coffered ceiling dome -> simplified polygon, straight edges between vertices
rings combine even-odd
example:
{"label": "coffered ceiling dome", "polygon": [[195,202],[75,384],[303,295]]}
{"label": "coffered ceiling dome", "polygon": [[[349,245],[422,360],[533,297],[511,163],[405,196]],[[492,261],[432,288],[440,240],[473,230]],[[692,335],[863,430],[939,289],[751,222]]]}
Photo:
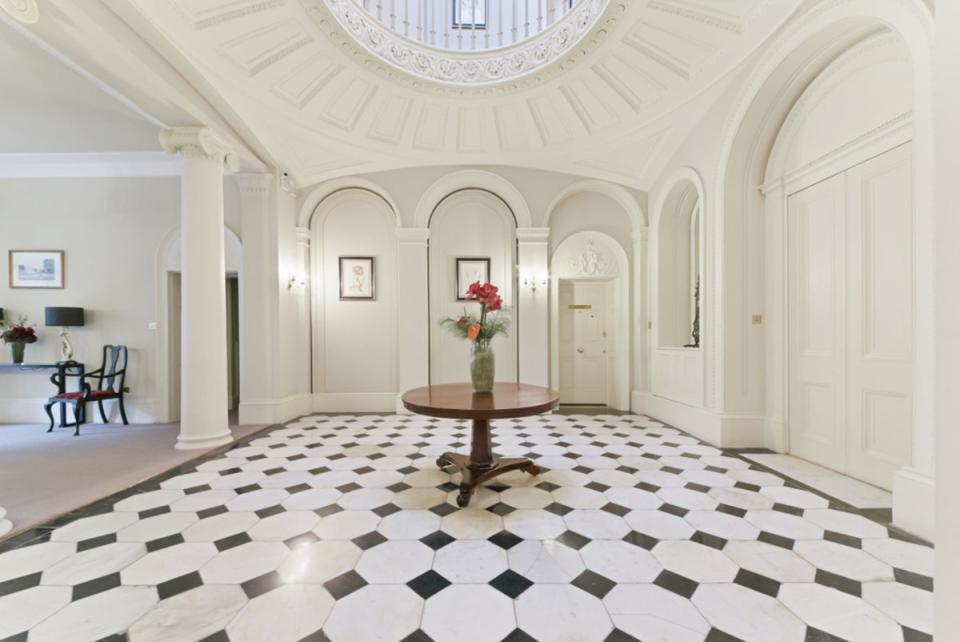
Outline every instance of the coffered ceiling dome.
{"label": "coffered ceiling dome", "polygon": [[596,27],[605,13],[614,13],[608,0],[455,0],[451,2],[399,2],[395,0],[317,0],[313,5],[313,16],[322,27],[329,20],[358,41],[366,51],[372,53],[396,68],[423,79],[436,82],[470,85],[508,81],[542,69],[566,55]]}

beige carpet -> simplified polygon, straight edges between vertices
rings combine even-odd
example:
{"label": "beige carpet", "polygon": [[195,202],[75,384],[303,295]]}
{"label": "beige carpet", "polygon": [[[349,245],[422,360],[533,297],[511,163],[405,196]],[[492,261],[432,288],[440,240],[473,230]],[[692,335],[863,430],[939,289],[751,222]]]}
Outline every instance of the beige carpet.
{"label": "beige carpet", "polygon": [[[0,506],[5,507],[14,526],[9,536],[68,511],[116,492],[204,454],[204,450],[175,450],[174,445],[179,429],[177,424],[104,425],[100,424],[84,425],[78,438],[72,436],[73,428],[58,428],[52,433],[46,433],[46,425],[4,424],[0,426]],[[232,426],[234,438],[238,439],[262,429],[263,425]]]}

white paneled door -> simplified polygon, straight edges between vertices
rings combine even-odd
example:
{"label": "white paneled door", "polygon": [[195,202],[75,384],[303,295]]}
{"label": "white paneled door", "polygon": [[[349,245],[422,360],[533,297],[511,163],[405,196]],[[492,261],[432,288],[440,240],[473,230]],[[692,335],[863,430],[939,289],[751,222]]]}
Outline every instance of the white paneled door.
{"label": "white paneled door", "polygon": [[560,393],[561,403],[581,405],[601,405],[607,403],[607,358],[606,341],[607,299],[608,283],[595,281],[564,281],[559,284],[559,323]]}
{"label": "white paneled door", "polygon": [[913,314],[914,286],[912,165],[910,145],[896,148],[788,197],[789,412],[790,450],[795,455],[888,489],[892,486],[893,471],[910,463],[913,408]]}

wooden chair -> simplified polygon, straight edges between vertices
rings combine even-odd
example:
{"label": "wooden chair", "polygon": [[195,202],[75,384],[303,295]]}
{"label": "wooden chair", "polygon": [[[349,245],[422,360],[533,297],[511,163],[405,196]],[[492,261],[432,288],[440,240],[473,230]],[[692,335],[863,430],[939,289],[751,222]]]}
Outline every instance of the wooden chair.
{"label": "wooden chair", "polygon": [[[64,377],[79,377],[80,390],[73,392],[62,392],[50,397],[44,408],[50,420],[49,432],[53,431],[54,423],[52,406],[58,403],[62,404],[69,403],[74,405],[74,422],[66,425],[75,426],[74,436],[79,436],[80,425],[86,422],[86,403],[97,401],[101,418],[105,424],[107,420],[103,405],[106,400],[115,399],[124,425],[128,425],[124,404],[124,394],[130,390],[125,385],[125,379],[128,357],[127,347],[122,345],[104,345],[102,366],[96,370],[79,374],[62,373]],[[65,380],[61,380],[59,373],[51,376],[51,382],[61,390],[66,390]],[[96,388],[92,387],[88,380],[96,378]]]}

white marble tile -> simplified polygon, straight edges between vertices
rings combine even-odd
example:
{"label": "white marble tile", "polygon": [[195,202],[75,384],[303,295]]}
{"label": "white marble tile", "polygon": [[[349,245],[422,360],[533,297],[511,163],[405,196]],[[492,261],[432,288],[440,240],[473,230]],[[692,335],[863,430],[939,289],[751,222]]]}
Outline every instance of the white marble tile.
{"label": "white marble tile", "polygon": [[211,543],[201,543],[184,543],[154,551],[141,558],[120,572],[123,585],[144,585],[157,584],[197,570],[205,564],[217,554],[217,548]]}
{"label": "white marble tile", "polygon": [[185,540],[189,542],[213,542],[229,536],[246,531],[261,519],[253,512],[227,512],[200,520],[184,530],[182,534]]}
{"label": "white marble tile", "polygon": [[712,511],[693,510],[684,516],[685,521],[698,530],[719,537],[730,540],[736,539],[747,540],[756,539],[759,534],[759,529],[743,519],[724,513]]}
{"label": "white marble tile", "polygon": [[186,489],[209,484],[221,477],[217,472],[207,471],[202,472],[195,472],[178,475],[165,480],[159,485],[164,489]]}
{"label": "white marble tile", "polygon": [[823,536],[823,529],[799,516],[772,510],[770,511],[748,511],[744,518],[749,522],[761,530],[792,539],[797,540],[820,540]]}
{"label": "white marble tile", "polygon": [[29,638],[30,642],[87,642],[91,640],[98,640],[114,634],[121,633],[157,604],[158,598],[155,589],[151,587],[117,587],[72,603],[41,623],[30,632]]}
{"label": "white marble tile", "polygon": [[610,502],[635,510],[651,510],[659,508],[663,502],[656,494],[637,488],[622,488],[616,487],[605,490],[604,494]]}
{"label": "white marble tile", "polygon": [[119,571],[133,563],[147,553],[145,545],[141,543],[113,543],[84,551],[63,560],[43,571],[41,583],[47,585],[75,585]]}
{"label": "white marble tile", "polygon": [[362,551],[350,541],[321,541],[297,549],[288,556],[278,569],[280,576],[288,583],[322,583],[353,569],[360,557]]}
{"label": "white marble tile", "polygon": [[778,503],[805,509],[827,508],[828,504],[827,500],[809,491],[782,486],[773,486],[760,489],[760,493],[770,498]]}
{"label": "white marble tile", "polygon": [[543,480],[564,487],[580,487],[584,486],[592,481],[589,476],[581,472],[570,470],[564,470],[552,469],[544,473],[540,476]]}
{"label": "white marble tile", "polygon": [[882,538],[880,539],[866,539],[862,542],[863,550],[892,566],[930,577],[934,575],[935,566],[934,555],[934,548],[890,538]]}
{"label": "white marble tile", "polygon": [[780,582],[814,582],[816,571],[815,567],[791,550],[759,541],[741,541],[731,540],[725,546],[722,552],[740,567]]}
{"label": "white marble tile", "polygon": [[345,509],[360,510],[370,510],[389,503],[393,497],[393,493],[385,488],[363,488],[346,493],[336,502]]}
{"label": "white marble tile", "polygon": [[673,474],[657,469],[641,470],[635,473],[635,477],[640,481],[648,483],[664,488],[672,488],[684,486],[687,482],[685,479],[678,475]]}
{"label": "white marble tile", "polygon": [[213,489],[235,489],[239,488],[260,482],[264,477],[263,472],[252,470],[247,470],[218,477],[207,484]]}
{"label": "white marble tile", "polygon": [[562,487],[551,492],[555,501],[571,508],[578,509],[598,509],[610,502],[603,493],[591,489],[580,487]]}
{"label": "white marble tile", "polygon": [[454,583],[487,583],[508,569],[507,552],[502,548],[486,540],[454,541],[435,552],[432,568],[441,575]]}
{"label": "white marble tile", "polygon": [[712,471],[702,470],[684,470],[681,476],[691,482],[712,487],[731,487],[735,485],[736,480],[724,474]]}
{"label": "white marble tile", "polygon": [[405,483],[413,487],[433,488],[451,480],[451,475],[439,469],[432,468],[428,468],[406,475],[403,480]]}
{"label": "white marble tile", "polygon": [[534,487],[520,487],[518,488],[510,488],[500,493],[500,501],[508,505],[518,509],[541,509],[553,503],[553,496],[547,491]]}
{"label": "white marble tile", "polygon": [[481,585],[455,585],[447,588],[428,600],[424,609],[422,628],[435,642],[486,642],[492,640],[501,640],[517,627],[513,600],[491,586]]}
{"label": "white marble tile", "polygon": [[329,488],[312,489],[299,492],[291,495],[282,501],[282,506],[286,509],[291,511],[312,510],[325,507],[335,503],[341,497],[341,493],[335,489]]}
{"label": "white marble tile", "polygon": [[418,540],[425,536],[438,530],[441,524],[441,517],[428,510],[403,510],[394,513],[382,519],[376,529],[387,538],[395,540]]}
{"label": "white marble tile", "polygon": [[864,583],[862,589],[862,599],[902,625],[929,634],[933,635],[934,611],[934,593],[896,582],[881,582],[877,583]]}
{"label": "white marble tile", "polygon": [[412,487],[394,495],[392,499],[392,503],[401,508],[407,510],[425,510],[446,502],[447,497],[447,493],[437,488],[419,487]]}
{"label": "white marble tile", "polygon": [[830,496],[860,508],[892,508],[892,494],[884,490],[792,456],[776,454],[750,454],[744,456]]}
{"label": "white marble tile", "polygon": [[830,509],[812,509],[804,511],[804,519],[818,525],[824,529],[842,533],[860,538],[881,538],[887,536],[887,529],[882,525],[872,521],[861,515]]}
{"label": "white marble tile", "polygon": [[360,486],[367,488],[386,488],[403,480],[404,474],[394,470],[374,470],[376,471],[366,473],[358,477],[357,482]]}
{"label": "white marble tile", "polygon": [[302,584],[282,586],[250,600],[226,629],[231,642],[296,642],[319,630],[323,625],[333,607],[334,600],[321,585]]}
{"label": "white marble tile", "polygon": [[690,541],[661,541],[652,550],[652,554],[663,567],[673,572],[695,581],[703,583],[708,582],[730,582],[735,578],[739,569],[734,563],[719,550]]}
{"label": "white marble tile", "polygon": [[236,492],[231,489],[221,489],[217,490],[208,490],[188,495],[172,503],[170,507],[172,511],[176,511],[195,512],[218,506],[226,505],[228,502],[237,497]]}
{"label": "white marble tile", "polygon": [[[469,504],[469,508],[474,509],[486,509],[500,502],[500,493],[485,487],[482,487],[475,490]],[[456,501],[459,491],[455,489],[447,494],[446,502],[452,506],[457,506]]]}
{"label": "white marble tile", "polygon": [[265,541],[283,541],[310,531],[320,522],[320,517],[314,512],[307,510],[296,510],[276,514],[263,519],[248,530],[251,539]]}
{"label": "white marble tile", "polygon": [[784,584],[778,594],[778,599],[789,609],[817,629],[844,639],[850,642],[901,642],[903,638],[902,630],[893,620],[859,598],[819,584]]}
{"label": "white marble tile", "polygon": [[183,642],[200,640],[224,628],[247,603],[247,598],[240,586],[209,585],[195,588],[163,601],[135,623],[129,630],[128,635],[130,642]]}
{"label": "white marble tile", "polygon": [[742,482],[762,487],[773,486],[780,486],[784,484],[784,480],[777,476],[763,471],[748,469],[735,469],[733,470],[728,470],[726,474],[738,482]]}
{"label": "white marble tile", "polygon": [[661,488],[656,494],[664,502],[690,510],[712,510],[717,506],[718,502],[708,494],[684,488]]}
{"label": "white marble tile", "polygon": [[569,529],[589,538],[594,539],[621,539],[631,530],[626,521],[620,516],[601,510],[573,510],[562,517]]}
{"label": "white marble tile", "polygon": [[387,541],[365,551],[361,555],[355,569],[362,577],[372,584],[403,584],[428,571],[433,566],[434,550],[419,541]]}
{"label": "white marble tile", "polygon": [[710,626],[690,601],[672,592],[652,584],[622,584],[613,588],[604,598],[604,604],[617,626],[629,634],[641,640],[658,640],[683,642],[688,639],[702,642],[703,638],[710,630]]}
{"label": "white marble tile", "polygon": [[567,525],[560,516],[544,510],[532,510],[522,509],[511,512],[503,517],[504,529],[524,539],[535,540],[554,539],[567,530]]}
{"label": "white marble tile", "polygon": [[589,474],[592,480],[611,487],[618,488],[631,488],[636,485],[637,481],[635,477],[631,474],[616,470],[597,470]]}
{"label": "white marble tile", "polygon": [[171,503],[184,496],[184,491],[177,489],[160,489],[143,493],[139,493],[126,498],[115,503],[113,507],[113,511],[126,512],[139,512],[171,504]]}
{"label": "white marble tile", "polygon": [[171,512],[137,521],[117,532],[117,540],[123,542],[146,542],[179,533],[199,520],[195,513]]}
{"label": "white marble tile", "polygon": [[110,512],[88,517],[81,518],[57,529],[51,534],[50,541],[59,542],[76,542],[116,532],[136,521],[138,517],[135,513],[125,512]]}
{"label": "white marble tile", "polygon": [[0,582],[42,571],[74,554],[76,550],[76,544],[65,542],[47,542],[19,548],[0,554]]}
{"label": "white marble tile", "polygon": [[572,642],[602,642],[612,630],[613,624],[599,599],[571,585],[549,584],[538,584],[531,587],[516,599],[516,614],[519,627],[537,640],[560,640]]}
{"label": "white marble tile", "polygon": [[325,632],[331,640],[337,641],[380,642],[395,642],[404,638],[419,627],[424,605],[422,599],[406,586],[388,585],[369,585],[350,594],[336,603],[324,627]]}
{"label": "white marble tile", "polygon": [[342,511],[323,517],[313,531],[319,537],[326,540],[349,540],[372,531],[376,529],[381,519],[378,514],[365,510],[359,511]]}
{"label": "white marble tile", "polygon": [[219,552],[200,568],[199,572],[205,584],[239,584],[270,572],[276,570],[291,553],[289,548],[281,542],[249,542],[244,544]]}
{"label": "white marble tile", "polygon": [[635,510],[625,515],[624,519],[632,529],[658,539],[665,540],[687,540],[695,532],[694,528],[680,517],[657,510]]}
{"label": "white marble tile", "polygon": [[829,572],[851,579],[865,582],[893,580],[894,576],[892,567],[859,549],[828,541],[798,541],[793,548],[796,553],[817,567]]}
{"label": "white marble tile", "polygon": [[66,606],[71,602],[72,588],[65,586],[37,586],[32,588],[16,592],[0,597],[0,639],[5,639],[28,630]]}
{"label": "white marble tile", "polygon": [[731,487],[717,487],[710,490],[708,494],[720,503],[732,506],[746,510],[768,510],[772,508],[774,504],[773,500],[759,493],[739,488]]}
{"label": "white marble tile", "polygon": [[715,627],[746,642],[801,642],[805,639],[806,627],[801,620],[776,599],[736,584],[705,584],[700,586],[691,598],[693,603],[710,623]]}
{"label": "white marble tile", "polygon": [[595,540],[580,550],[580,555],[587,568],[618,583],[635,583],[652,582],[662,570],[662,566],[652,554],[646,550],[623,541],[601,540]]}
{"label": "white marble tile", "polygon": [[285,489],[261,489],[237,496],[226,503],[227,508],[231,511],[255,511],[279,504],[281,504],[291,495]]}
{"label": "white marble tile", "polygon": [[483,509],[473,508],[471,503],[471,507],[460,510],[442,517],[442,530],[457,539],[485,539],[489,537],[503,529],[503,522],[501,517]]}
{"label": "white marble tile", "polygon": [[577,551],[555,541],[524,541],[507,550],[508,563],[511,569],[533,582],[545,584],[559,583],[564,584],[571,582],[586,569],[581,557]]}

